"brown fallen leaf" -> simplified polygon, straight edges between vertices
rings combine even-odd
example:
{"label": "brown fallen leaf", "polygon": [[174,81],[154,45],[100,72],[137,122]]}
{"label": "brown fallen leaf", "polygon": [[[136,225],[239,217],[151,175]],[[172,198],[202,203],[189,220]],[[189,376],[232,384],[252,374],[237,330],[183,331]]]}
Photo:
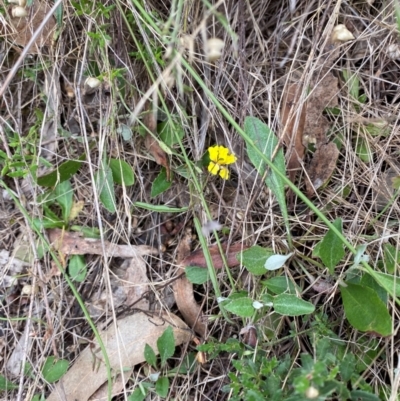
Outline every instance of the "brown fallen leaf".
{"label": "brown fallen leaf", "polygon": [[193,285],[184,275],[173,282],[173,288],[176,302],[178,309],[182,315],[186,323],[200,336],[204,338],[206,334],[207,326],[203,319],[202,310],[201,306],[197,302],[194,297]]}
{"label": "brown fallen leaf", "polygon": [[[150,132],[147,132],[144,143],[147,150],[154,158],[157,164],[162,166],[166,169],[166,173],[167,181],[170,181],[170,170],[169,163],[167,155],[160,145],[158,141],[155,136],[157,132],[157,119],[155,114],[149,109],[144,115],[143,122]],[[150,106],[147,108],[150,109]]]}
{"label": "brown fallen leaf", "polygon": [[295,83],[288,86],[282,105],[281,112],[281,124],[283,128],[282,139],[287,148],[286,154],[287,168],[290,180],[294,183],[297,171],[301,168],[301,161],[303,160],[305,152],[305,148],[303,144],[303,133],[306,120],[306,114],[307,108],[306,104],[300,104],[301,86],[299,83]]}
{"label": "brown fallen leaf", "polygon": [[326,133],[328,130],[330,125],[328,120],[323,114],[323,112],[326,107],[334,107],[338,105],[338,79],[330,72],[323,76],[318,76],[313,79],[311,85],[311,92],[307,104],[307,115],[303,135],[303,144],[306,148],[310,143],[314,144],[317,148],[321,145],[327,143]]}
{"label": "brown fallen leaf", "polygon": [[[183,276],[174,282],[173,287],[177,306],[186,322],[199,336],[204,337],[206,333],[207,326],[203,319],[202,309],[195,299],[193,291],[193,286],[185,276]],[[184,238],[181,246],[185,251],[179,250],[177,251],[183,258],[178,267],[183,270],[186,267],[190,266],[207,267],[204,255],[201,249],[195,251],[189,255],[187,255],[192,236]],[[248,248],[241,243],[231,245],[228,250],[226,243],[222,245],[223,249],[228,252],[225,255],[227,261],[228,267],[232,268],[240,264],[236,256],[240,251]],[[218,246],[214,245],[209,248],[214,267],[220,270],[223,266],[223,260],[220,254]]]}
{"label": "brown fallen leaf", "polygon": [[130,245],[120,245],[114,244],[108,241],[104,241],[104,250],[103,252],[102,241],[97,239],[88,238],[84,238],[81,233],[64,231],[60,229],[49,229],[47,232],[50,242],[53,245],[54,249],[65,255],[80,255],[91,254],[102,255],[110,257],[133,258],[158,253],[157,249],[149,246],[142,245],[138,246]]}
{"label": "brown fallen leaf", "polygon": [[[47,14],[52,8],[48,5],[38,1],[34,1],[31,7],[27,7],[28,17],[16,18],[11,18],[11,7],[8,20],[9,25],[4,27],[2,31],[5,30],[9,39],[16,45],[24,47],[28,44],[33,34],[41,24]],[[54,17],[51,17],[45,25],[43,29],[29,50],[28,54],[35,54],[40,53],[40,49],[44,46],[51,46],[54,32],[56,27],[56,22]]]}
{"label": "brown fallen leaf", "polygon": [[[191,332],[183,321],[171,313],[160,316],[152,316],[139,312],[116,321],[117,331],[114,323],[99,333],[106,348],[112,372],[120,371],[121,367],[129,368],[145,361],[144,354],[145,345],[149,344],[157,354],[157,341],[167,327],[172,327],[176,346],[188,342],[192,336]],[[83,350],[72,366],[57,384],[46,401],[57,401],[61,400],[68,401],[87,401],[107,380],[107,370],[99,347],[96,341]]]}
{"label": "brown fallen leaf", "polygon": [[[122,264],[118,267],[113,269],[113,273],[110,278],[112,293],[99,289],[93,295],[86,303],[89,313],[92,318],[97,318],[107,312],[111,312],[111,308],[127,307],[135,305],[135,309],[149,310],[149,303],[148,299],[144,297],[145,293],[149,290],[148,286],[149,280],[146,273],[146,263],[142,256],[137,257],[124,260]],[[112,296],[112,302],[109,300]]]}
{"label": "brown fallen leaf", "polygon": [[[226,258],[228,267],[231,268],[238,266],[240,263],[236,257],[239,252],[248,248],[248,247],[240,243],[229,245],[229,249],[227,244],[222,244],[222,248],[225,252],[225,258]],[[207,268],[207,264],[202,249],[198,249],[185,258],[180,264],[185,267],[191,266],[195,266]],[[213,264],[216,269],[221,269],[224,265],[224,263],[217,245],[209,246],[209,250]]]}
{"label": "brown fallen leaf", "polygon": [[[111,392],[113,397],[121,394],[126,384],[129,380],[132,374],[134,369],[133,368],[129,369],[124,369],[124,375],[118,374],[113,381],[112,386],[112,390]],[[108,401],[108,384],[106,381],[99,389],[95,391],[95,393],[91,395],[88,401]]]}
{"label": "brown fallen leaf", "polygon": [[336,163],[339,155],[339,151],[335,143],[331,142],[319,147],[314,154],[313,158],[308,169],[308,177],[306,177],[306,184],[307,196],[312,197],[315,191],[319,188],[325,184],[332,174],[336,166]]}
{"label": "brown fallen leaf", "polygon": [[142,297],[148,290],[149,279],[148,279],[146,271],[146,264],[142,256],[137,258],[133,258],[125,261],[121,267],[122,269],[127,265],[125,275],[123,278],[123,287],[125,291],[126,295],[125,305],[128,306],[135,304],[135,308],[145,310],[149,310],[149,303],[148,299]]}

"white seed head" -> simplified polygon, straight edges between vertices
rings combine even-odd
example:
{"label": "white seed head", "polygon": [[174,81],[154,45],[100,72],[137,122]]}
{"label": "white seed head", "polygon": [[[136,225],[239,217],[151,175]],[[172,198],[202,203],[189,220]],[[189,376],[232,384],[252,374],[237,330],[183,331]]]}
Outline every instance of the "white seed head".
{"label": "white seed head", "polygon": [[353,35],[343,24],[339,24],[333,29],[331,38],[333,42],[345,42],[350,41],[356,39]]}
{"label": "white seed head", "polygon": [[92,77],[88,77],[85,82],[85,86],[87,86],[93,89],[94,89],[100,86],[101,82],[99,79]]}
{"label": "white seed head", "polygon": [[207,42],[205,47],[205,51],[206,55],[208,61],[213,62],[217,61],[222,55],[223,50],[225,46],[225,45],[224,41],[218,38],[210,38]]}
{"label": "white seed head", "polygon": [[16,18],[20,18],[25,17],[28,15],[27,11],[24,7],[18,6],[12,8],[11,13],[12,17]]}
{"label": "white seed head", "polygon": [[21,294],[24,295],[30,295],[35,294],[39,291],[38,290],[37,286],[33,286],[29,284],[25,284],[22,288],[21,290]]}
{"label": "white seed head", "polygon": [[400,59],[400,49],[398,44],[392,43],[394,44],[390,44],[387,49],[387,54],[389,58],[393,60]]}
{"label": "white seed head", "polygon": [[319,391],[315,387],[311,386],[306,390],[305,395],[307,399],[316,399],[319,395]]}

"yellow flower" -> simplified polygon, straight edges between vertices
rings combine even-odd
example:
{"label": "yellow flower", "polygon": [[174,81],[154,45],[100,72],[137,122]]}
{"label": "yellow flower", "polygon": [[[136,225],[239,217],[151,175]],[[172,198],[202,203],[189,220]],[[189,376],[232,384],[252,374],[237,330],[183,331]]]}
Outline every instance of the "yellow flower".
{"label": "yellow flower", "polygon": [[229,153],[229,149],[223,146],[216,145],[208,148],[210,160],[210,162],[208,166],[208,170],[211,174],[215,175],[219,174],[221,178],[225,179],[229,179],[229,171],[227,167],[224,166],[234,163],[237,159],[235,155]]}

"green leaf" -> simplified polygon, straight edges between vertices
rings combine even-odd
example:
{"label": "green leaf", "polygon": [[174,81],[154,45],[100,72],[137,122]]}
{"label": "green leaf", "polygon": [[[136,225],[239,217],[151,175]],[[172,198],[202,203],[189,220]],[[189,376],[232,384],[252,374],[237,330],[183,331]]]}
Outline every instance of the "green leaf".
{"label": "green leaf", "polygon": [[368,255],[365,255],[365,251],[367,247],[367,244],[363,244],[356,247],[356,255],[354,256],[354,260],[353,267],[355,267],[359,265],[362,261],[364,261],[368,263],[369,259]]}
{"label": "green leaf", "polygon": [[283,315],[290,316],[299,316],[309,314],[315,312],[315,307],[312,303],[303,300],[299,298],[295,295],[287,294],[281,294],[274,297],[273,304],[274,309],[276,313]]}
{"label": "green leaf", "polygon": [[56,9],[54,13],[54,16],[56,20],[58,27],[61,28],[63,24],[63,4],[61,3]]}
{"label": "green leaf", "polygon": [[382,136],[386,137],[390,135],[390,126],[387,122],[383,121],[378,121],[380,122],[370,123],[366,125],[365,126],[366,131],[372,136]]}
{"label": "green leaf", "polygon": [[36,396],[35,394],[31,400],[32,401],[46,401],[45,397],[42,393],[42,395],[36,394]]}
{"label": "green leaf", "polygon": [[348,86],[349,93],[352,97],[352,98],[356,100],[359,99],[359,89],[360,83],[359,79],[357,75],[352,73],[347,70],[343,70],[342,73],[344,79]]}
{"label": "green leaf", "polygon": [[393,274],[395,271],[396,264],[400,264],[400,252],[396,247],[389,243],[386,243],[383,245],[384,249],[384,261],[385,267],[387,272]]}
{"label": "green leaf", "polygon": [[137,387],[133,392],[128,398],[128,401],[144,401],[147,395],[147,393],[146,389],[144,394],[140,388],[141,387]]}
{"label": "green leaf", "polygon": [[314,258],[318,258],[316,257],[320,258],[320,254],[321,242],[318,242],[315,246],[312,251],[312,257]]}
{"label": "green leaf", "polygon": [[171,187],[172,183],[172,178],[171,176],[171,181],[167,181],[167,175],[166,170],[163,166],[159,174],[153,182],[152,184],[151,191],[151,197],[153,198],[159,195],[164,192]]}
{"label": "green leaf", "polygon": [[170,120],[157,124],[157,130],[159,134],[160,138],[167,146],[172,147],[183,139],[184,135],[184,131],[181,125],[174,122]]}
{"label": "green leaf", "polygon": [[144,357],[147,363],[155,368],[157,365],[157,358],[155,353],[152,347],[146,343],[145,346],[144,353]]}
{"label": "green leaf", "polygon": [[42,369],[42,374],[44,379],[49,383],[53,383],[60,379],[63,375],[67,372],[69,364],[67,360],[59,360],[55,362],[55,357],[50,355],[46,360]]}
{"label": "green leaf", "polygon": [[157,395],[163,398],[166,398],[168,394],[169,388],[169,381],[168,377],[161,377],[157,380],[155,388]]}
{"label": "green leaf", "polygon": [[234,299],[225,305],[224,306],[225,309],[230,312],[242,317],[250,317],[254,314],[255,310],[253,306],[253,300],[247,297],[239,297],[241,298]]}
{"label": "green leaf", "polygon": [[265,281],[263,281],[263,283],[271,292],[275,294],[279,294],[287,292],[291,294],[295,294],[296,291],[295,286],[286,276],[281,276],[277,277],[274,277]]}
{"label": "green leaf", "polygon": [[391,318],[386,306],[381,300],[377,294],[373,289],[357,284],[346,283],[346,287],[343,286],[340,288],[346,317],[352,326],[358,330],[365,332],[374,332],[384,336],[389,336],[392,332],[392,323]]}
{"label": "green leaf", "polygon": [[203,268],[195,266],[190,266],[185,269],[185,272],[186,276],[191,283],[196,284],[203,284],[205,283],[210,279],[208,269]]}
{"label": "green leaf", "polygon": [[83,256],[81,255],[72,255],[69,260],[68,269],[69,267],[69,274],[71,278],[71,280],[78,282],[82,282],[85,280],[87,273],[87,269],[85,261]]}
{"label": "green leaf", "polygon": [[[50,173],[43,176],[37,178],[37,184],[46,187],[54,187],[57,183],[61,183],[65,181],[70,179],[79,169],[81,167],[82,161],[69,160],[69,161],[63,163],[54,171]],[[85,158],[82,155],[81,158]]]}
{"label": "green leaf", "polygon": [[[332,275],[336,266],[344,256],[345,252],[343,246],[343,244],[339,237],[330,229],[329,230],[324,237],[321,243],[319,250],[320,257],[325,265],[329,270]],[[342,233],[342,221],[340,218],[335,220],[332,224],[336,227],[339,232]]]}
{"label": "green leaf", "polygon": [[[244,124],[244,129],[255,145],[266,157],[267,159],[271,160],[278,144],[278,139],[270,128],[260,120],[254,117],[246,117]],[[285,192],[285,184],[282,178],[273,171],[269,170],[265,180],[266,184],[277,199],[285,224],[287,233],[290,240],[290,235],[289,218],[287,210]],[[263,176],[266,170],[266,164],[264,161],[251,144],[247,143],[247,153],[250,160],[258,172],[260,176]],[[281,147],[276,154],[272,162],[275,167],[280,171],[282,175],[286,175],[286,169],[284,155]]]}
{"label": "green leaf", "polygon": [[96,227],[86,227],[75,225],[74,225],[70,227],[71,232],[72,231],[81,232],[85,238],[90,238],[99,239],[101,238],[100,234],[100,230]]}
{"label": "green leaf", "polygon": [[[355,283],[355,284],[359,284],[363,286],[368,287],[375,291],[383,303],[386,304],[388,300],[388,293],[372,276],[367,273],[363,275],[359,283]],[[393,285],[391,289],[393,290]]]}
{"label": "green leaf", "polygon": [[256,245],[248,249],[243,251],[236,256],[239,261],[242,261],[243,264],[249,272],[255,275],[262,275],[266,273],[265,264],[266,260],[273,254],[273,251]]}
{"label": "green leaf", "polygon": [[157,342],[157,347],[160,354],[161,362],[161,364],[162,368],[165,364],[168,358],[172,357],[175,351],[175,343],[174,338],[173,331],[171,327],[168,327],[158,339]]}
{"label": "green leaf", "polygon": [[71,210],[73,203],[73,190],[70,181],[66,180],[56,186],[54,190],[55,200],[60,206],[62,210],[62,217],[63,221],[67,224],[68,223]]}
{"label": "green leaf", "polygon": [[32,221],[34,227],[39,230],[46,229],[57,228],[61,228],[65,227],[65,222],[59,219],[55,220],[52,219],[47,217],[48,216],[43,216],[43,218],[34,218]]}
{"label": "green leaf", "polygon": [[104,207],[111,213],[116,213],[116,205],[114,187],[114,183],[111,170],[108,166],[103,169],[101,169],[96,173],[95,178],[96,184],[96,188],[99,194],[100,199]]}
{"label": "green leaf", "polygon": [[395,276],[379,272],[375,272],[376,280],[380,286],[384,288],[389,294],[394,294],[398,297],[400,297],[400,278],[397,276]]}
{"label": "green leaf", "polygon": [[373,155],[370,147],[368,142],[363,138],[358,137],[357,140],[356,149],[356,153],[357,155],[360,159],[361,160],[366,163],[370,163],[373,159]]}
{"label": "green leaf", "polygon": [[132,168],[128,163],[123,160],[119,159],[113,159],[113,158],[109,160],[109,166],[112,172],[114,182],[120,185],[130,186],[134,184],[135,179],[134,178],[134,174]]}
{"label": "green leaf", "polygon": [[250,389],[246,391],[246,395],[245,400],[248,401],[265,401],[265,398],[261,392],[257,390],[251,389]]}
{"label": "green leaf", "polygon": [[351,392],[351,400],[354,401],[379,401],[382,399],[372,393],[360,390],[354,390],[352,391]]}
{"label": "green leaf", "polygon": [[185,212],[189,210],[189,207],[180,207],[182,208],[171,207],[164,205],[153,205],[148,203],[142,202],[135,202],[134,201],[133,206],[147,210],[154,211],[158,213],[181,213]]}
{"label": "green leaf", "polygon": [[354,373],[355,373],[356,361],[355,356],[351,353],[347,353],[341,360],[339,364],[340,368],[340,375],[344,382],[348,382],[351,378]]}
{"label": "green leaf", "polygon": [[16,385],[13,383],[7,380],[4,376],[0,375],[0,390],[7,391],[15,389],[19,388],[18,387],[18,385]]}
{"label": "green leaf", "polygon": [[128,141],[131,140],[132,136],[132,131],[130,127],[128,125],[124,124],[119,124],[121,125],[117,128],[116,132],[121,135],[124,141]]}
{"label": "green leaf", "polygon": [[266,270],[271,271],[276,270],[282,267],[283,267],[286,262],[293,254],[294,253],[290,253],[287,255],[278,255],[280,254],[271,255],[267,260],[265,264],[265,266]]}

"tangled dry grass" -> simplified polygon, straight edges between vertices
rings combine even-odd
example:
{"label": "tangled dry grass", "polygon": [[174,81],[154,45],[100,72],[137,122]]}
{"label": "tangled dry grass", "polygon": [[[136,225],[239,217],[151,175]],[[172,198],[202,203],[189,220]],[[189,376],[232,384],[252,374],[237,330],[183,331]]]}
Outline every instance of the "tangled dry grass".
{"label": "tangled dry grass", "polygon": [[[355,245],[367,244],[372,266],[383,259],[383,245],[388,242],[398,249],[400,208],[397,197],[386,209],[382,208],[393,194],[387,184],[387,174],[399,175],[399,79],[400,45],[394,1],[259,1],[142,1],[148,20],[134,2],[63,2],[63,23],[56,41],[28,54],[0,100],[1,135],[0,150],[11,155],[17,149],[36,164],[41,156],[39,174],[49,162],[54,166],[86,153],[86,161],[80,171],[71,178],[75,200],[85,202],[74,225],[101,228],[104,239],[117,244],[151,245],[161,251],[147,259],[147,275],[151,283],[151,294],[146,294],[154,311],[167,310],[178,313],[170,289],[176,274],[176,247],[192,227],[194,215],[206,223],[205,202],[214,218],[230,230],[220,238],[227,242],[266,246],[278,253],[288,250],[279,207],[245,155],[243,140],[182,62],[184,57],[212,94],[241,127],[246,116],[257,116],[279,135],[283,130],[280,112],[285,92],[293,82],[307,87],[323,62],[323,51],[334,26],[344,23],[356,39],[343,43],[327,71],[338,79],[336,108],[324,112],[330,124],[328,139],[338,144],[339,156],[329,183],[311,197],[313,203],[332,221],[339,217],[343,220],[345,236]],[[10,376],[8,362],[21,346],[28,346],[17,354],[32,364],[35,373],[49,354],[73,362],[93,334],[63,276],[58,273],[50,257],[38,258],[38,241],[26,216],[43,218],[42,188],[26,178],[2,176],[1,180],[14,191],[18,204],[3,191],[0,200],[0,250],[24,252],[18,256],[25,261],[20,270],[2,270],[1,335],[1,372],[19,386],[3,399],[27,400],[40,393],[48,394],[51,387],[28,375]],[[345,321],[340,301],[335,295],[337,285],[313,258],[312,251],[327,231],[325,225],[296,197],[291,206],[290,224],[297,252],[304,255],[303,266],[291,264],[285,272],[303,289],[302,297],[312,301],[327,318],[330,327],[356,354],[374,348],[378,352],[363,376],[373,387],[383,388],[389,400],[398,359],[399,335],[386,339],[360,335]],[[152,184],[161,170],[139,135],[143,113],[150,102],[157,109],[160,122],[170,116],[184,131],[182,146],[176,147],[168,159],[174,176],[172,188],[152,200],[150,194]],[[217,400],[229,399],[229,394],[222,392],[232,355],[223,355],[203,365],[198,365],[194,373],[175,377],[170,399]],[[260,342],[269,356],[298,355],[300,351],[314,352],[306,336],[289,337],[290,332],[302,333],[310,328],[308,320],[282,318],[277,325],[268,315],[257,323],[260,328],[275,327],[272,338],[262,328]],[[123,159],[133,167],[136,180],[132,187],[115,187],[117,212],[109,213],[97,199],[93,176],[105,156]],[[230,181],[207,177],[200,195],[184,167],[186,159],[197,162],[213,143],[224,144],[238,156]],[[88,305],[106,294],[112,300],[112,277],[122,260],[87,254],[88,278],[76,288]],[[210,318],[207,335],[221,342],[238,335],[244,324],[239,317],[228,322],[221,316],[212,286],[196,286],[196,300],[203,305],[203,313]],[[13,41],[13,34],[6,34],[0,42],[0,78],[3,82],[20,54],[23,43]],[[204,41],[213,36],[225,41],[223,56],[214,64],[204,59]],[[236,287],[255,294],[260,281],[239,268],[232,272]],[[134,207],[136,201],[190,209],[180,214],[159,213]],[[295,183],[305,193],[305,174],[313,151],[307,151]],[[107,305],[95,324],[129,311]],[[224,273],[217,275],[222,296],[228,296],[232,286]],[[84,83],[87,76],[101,76],[104,80],[99,88],[87,88]],[[143,367],[136,368],[127,387],[128,391],[145,376]],[[329,292],[319,293],[310,285],[317,278],[327,283]],[[398,309],[390,303],[396,334],[398,327]],[[121,128],[129,126],[133,133],[129,140],[122,139]],[[23,147],[12,146],[12,133],[22,139]],[[179,362],[194,345],[180,348]],[[10,285],[7,279],[17,274],[18,282]],[[179,57],[167,55],[177,48]],[[4,13],[10,6],[0,2]],[[28,284],[38,291],[27,292]],[[194,235],[193,248],[199,247]],[[114,400],[125,399],[123,393]]]}

